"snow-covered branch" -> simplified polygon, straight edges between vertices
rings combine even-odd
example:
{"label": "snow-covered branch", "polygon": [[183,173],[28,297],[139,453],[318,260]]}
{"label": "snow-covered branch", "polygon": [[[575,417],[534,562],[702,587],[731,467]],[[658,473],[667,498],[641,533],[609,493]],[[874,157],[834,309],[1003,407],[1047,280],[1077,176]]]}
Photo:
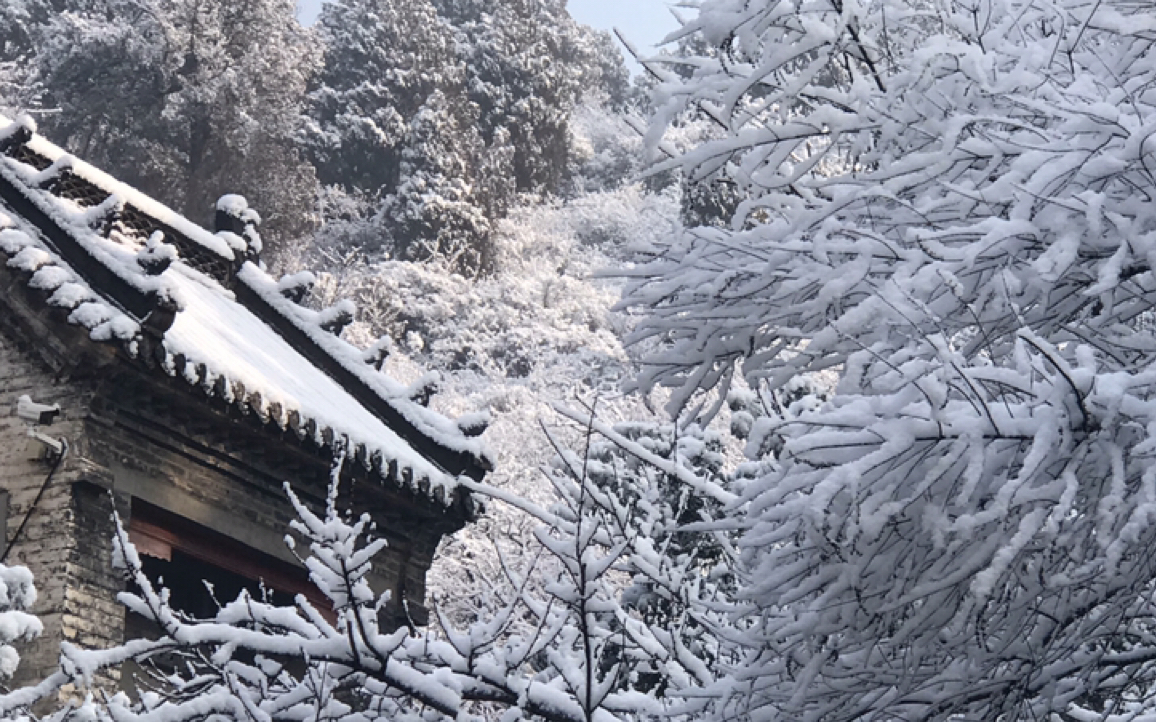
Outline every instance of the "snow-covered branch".
{"label": "snow-covered branch", "polygon": [[672,412],[685,409],[706,390],[725,396],[733,373],[764,394],[810,374],[838,374],[833,396],[814,410],[760,419],[750,451],[763,465],[743,484],[731,523],[743,529],[738,607],[750,623],[741,662],[698,703],[699,714],[796,720],[1033,718],[1144,703],[1152,686],[1153,515],[1156,511],[1153,300],[1154,181],[1149,162],[1156,25],[1150,13],[1129,2],[990,0],[978,3],[775,1],[736,3],[706,1],[687,27],[710,47],[660,83],[653,140],[681,116],[710,112],[727,130],[664,164],[696,178],[722,173],[745,197],[728,228],[695,228],[655,246],[630,270],[623,307],[640,313],[634,342],[657,349],[644,356],[640,387],[670,386]]}

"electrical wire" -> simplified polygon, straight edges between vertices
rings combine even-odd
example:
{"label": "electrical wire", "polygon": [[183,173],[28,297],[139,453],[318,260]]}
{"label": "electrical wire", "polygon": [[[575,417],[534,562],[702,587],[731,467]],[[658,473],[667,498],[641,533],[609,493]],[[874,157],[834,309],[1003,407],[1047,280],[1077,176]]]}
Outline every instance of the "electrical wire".
{"label": "electrical wire", "polygon": [[62,464],[69,451],[69,445],[66,439],[60,438],[62,448],[47,476],[41,486],[35,498],[16,531],[11,541],[0,555],[0,565],[6,560],[10,551],[16,544],[20,538],[30,518],[37,508],[44,494],[51,482],[55,474]]}

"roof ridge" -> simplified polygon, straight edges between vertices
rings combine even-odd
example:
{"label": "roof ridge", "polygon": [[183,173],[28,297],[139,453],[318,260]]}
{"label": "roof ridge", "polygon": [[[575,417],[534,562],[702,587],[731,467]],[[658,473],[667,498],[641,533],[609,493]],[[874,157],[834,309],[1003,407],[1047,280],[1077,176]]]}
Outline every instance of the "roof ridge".
{"label": "roof ridge", "polygon": [[232,289],[238,301],[305,355],[307,359],[344,387],[362,404],[422,454],[434,459],[442,459],[448,473],[464,474],[479,481],[493,465],[484,455],[441,443],[419,429],[418,424],[393,403],[396,399],[388,397],[369,383],[360,373],[364,364],[351,368],[343,357],[326,348],[309,329],[285,312],[281,302],[293,303],[282,298],[275,287],[262,289],[258,287],[260,280],[253,271],[261,271],[250,264],[245,264],[238,273]]}
{"label": "roof ridge", "polygon": [[53,245],[64,260],[85,279],[100,286],[107,300],[138,322],[153,335],[160,337],[171,324],[177,307],[176,300],[159,288],[143,289],[132,283],[95,255],[74,237],[69,228],[32,194],[27,192],[28,187],[15,179],[9,169],[0,164],[0,198],[39,229]]}

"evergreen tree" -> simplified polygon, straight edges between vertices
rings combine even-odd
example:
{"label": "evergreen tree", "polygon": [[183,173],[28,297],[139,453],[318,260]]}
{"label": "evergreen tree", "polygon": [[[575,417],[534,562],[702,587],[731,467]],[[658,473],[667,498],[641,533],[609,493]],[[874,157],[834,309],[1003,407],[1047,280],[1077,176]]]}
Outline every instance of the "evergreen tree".
{"label": "evergreen tree", "polygon": [[625,68],[606,37],[576,24],[555,0],[505,0],[495,3],[466,0],[423,0],[403,3],[392,0],[349,0],[324,6],[319,22],[321,38],[327,49],[325,67],[310,95],[308,147],[321,181],[351,198],[334,206],[344,208],[360,204],[373,214],[357,224],[340,218],[332,238],[322,233],[321,245],[376,238],[369,248],[406,259],[448,259],[456,271],[471,273],[488,270],[495,222],[503,218],[518,192],[553,194],[564,189],[572,158],[569,120],[581,91],[603,84],[614,98],[626,98]]}
{"label": "evergreen tree", "polygon": [[440,11],[456,29],[460,55],[472,72],[467,95],[479,108],[479,125],[485,142],[493,143],[504,130],[513,148],[514,178],[517,190],[544,193],[559,192],[567,175],[570,157],[569,117],[587,82],[598,79],[590,39],[566,11],[562,0],[436,0]]}
{"label": "evergreen tree", "polygon": [[32,59],[35,53],[32,33],[36,25],[43,22],[48,13],[48,9],[42,0],[10,0],[0,5],[0,111],[13,115],[28,108],[35,103],[36,97],[34,85],[35,75]]}
{"label": "evergreen tree", "polygon": [[411,123],[433,93],[462,86],[465,71],[456,60],[451,29],[440,19],[428,0],[344,0],[323,5],[317,28],[325,50],[325,63],[309,96],[310,126],[305,140],[321,182],[372,197],[384,196],[394,191],[402,181],[402,162]]}
{"label": "evergreen tree", "polygon": [[350,240],[376,238],[370,248],[411,260],[445,259],[454,270],[473,274],[485,268],[493,221],[503,215],[511,193],[500,183],[509,170],[495,166],[505,155],[500,148],[488,148],[477,133],[477,107],[464,96],[467,70],[457,56],[453,32],[429,2],[396,2],[392,0],[355,0],[325,6],[320,19],[321,36],[327,49],[325,66],[310,97],[310,123],[307,143],[322,182],[336,187],[333,192],[364,200],[363,207],[369,215],[359,223],[365,232],[345,235]]}
{"label": "evergreen tree", "polygon": [[379,215],[381,224],[391,231],[398,257],[410,260],[444,259],[453,270],[468,274],[487,270],[492,261],[491,235],[493,231],[492,220],[504,216],[511,193],[509,155],[504,144],[488,149],[482,142],[476,124],[476,106],[438,91],[431,96],[412,120],[401,161],[401,183],[387,199]]}
{"label": "evergreen tree", "polygon": [[218,0],[117,0],[96,4],[66,0],[66,7],[34,30],[37,69],[46,94],[45,104],[60,111],[47,117],[43,129],[58,142],[198,221],[207,221],[215,199],[227,191],[243,194],[265,217],[265,238],[275,243],[302,235],[310,228],[315,184],[313,173],[295,148],[304,91],[318,59],[315,45],[294,18],[295,4],[289,0],[251,0],[240,4]]}

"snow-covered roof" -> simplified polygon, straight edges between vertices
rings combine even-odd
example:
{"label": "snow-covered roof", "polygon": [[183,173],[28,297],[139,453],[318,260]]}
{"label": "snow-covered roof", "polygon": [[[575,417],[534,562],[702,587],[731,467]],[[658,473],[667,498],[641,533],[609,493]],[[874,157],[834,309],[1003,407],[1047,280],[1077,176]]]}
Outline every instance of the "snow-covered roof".
{"label": "snow-covered roof", "polygon": [[[326,329],[332,315],[299,306],[259,265],[256,234],[245,237],[228,230],[208,231],[125,184],[76,159],[38,135],[30,120],[12,121],[0,115],[0,261],[27,278],[27,287],[42,294],[49,306],[64,310],[68,323],[87,329],[92,340],[116,344],[131,358],[145,360],[169,377],[218,397],[248,413],[334,452],[343,447],[368,471],[447,505],[458,503],[457,479],[461,474],[478,478],[493,466],[480,440],[466,434],[461,426],[409,398],[408,389],[366,363],[365,354]],[[245,222],[259,217],[238,196],[227,196],[217,210]]]}

